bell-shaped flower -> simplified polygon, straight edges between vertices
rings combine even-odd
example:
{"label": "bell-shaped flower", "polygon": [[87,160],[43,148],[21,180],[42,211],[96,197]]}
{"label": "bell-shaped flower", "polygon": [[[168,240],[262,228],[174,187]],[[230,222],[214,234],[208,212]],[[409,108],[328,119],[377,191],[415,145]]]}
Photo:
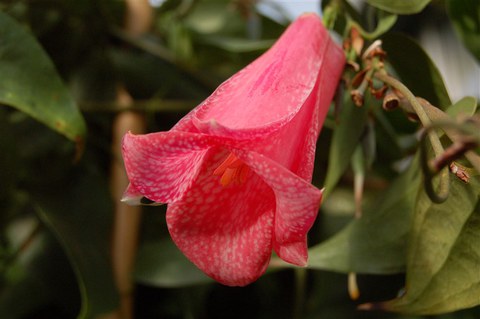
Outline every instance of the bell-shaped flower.
{"label": "bell-shaped flower", "polygon": [[344,66],[344,53],[332,40],[316,14],[305,14],[292,23],[271,49],[226,81],[208,98],[177,123],[170,131],[141,135],[126,134],[123,141],[123,158],[130,183],[123,200],[134,204],[144,201],[168,204],[166,218],[169,231],[173,240],[182,252],[205,273],[221,283],[234,286],[242,286],[253,282],[266,270],[273,250],[283,260],[294,265],[305,266],[307,262],[307,233],[315,221],[322,197],[322,191],[311,185],[316,141],[335,91]]}

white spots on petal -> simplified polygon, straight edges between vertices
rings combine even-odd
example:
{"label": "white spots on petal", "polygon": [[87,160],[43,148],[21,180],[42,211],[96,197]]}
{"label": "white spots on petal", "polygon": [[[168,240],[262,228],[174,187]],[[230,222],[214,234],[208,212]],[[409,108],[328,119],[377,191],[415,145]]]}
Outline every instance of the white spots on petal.
{"label": "white spots on petal", "polygon": [[167,211],[167,223],[173,239],[186,256],[205,272],[219,281],[229,285],[244,285],[254,280],[263,273],[270,257],[272,247],[273,223],[275,199],[271,190],[258,176],[252,173],[243,185],[235,185],[221,186],[217,176],[213,176],[213,171],[226,157],[227,152],[219,152],[220,156],[212,155],[193,186],[180,201],[171,204]]}
{"label": "white spots on petal", "polygon": [[[238,151],[238,156],[242,159],[271,187],[275,194],[276,202],[274,247],[279,256],[289,262],[293,262],[296,264],[303,264],[304,256],[306,253],[306,236],[308,231],[312,226],[318,212],[321,198],[321,191],[317,189],[307,182],[284,167],[264,156],[260,154],[252,152]],[[284,245],[288,245],[288,249],[283,249]]]}
{"label": "white spots on petal", "polygon": [[[288,40],[283,40],[261,58],[223,84],[180,125],[205,134],[201,136],[177,131],[153,136],[148,142],[141,142],[133,152],[126,152],[129,177],[137,190],[152,199],[171,202],[167,214],[167,221],[172,237],[189,258],[208,274],[226,284],[237,285],[245,284],[256,278],[264,271],[270,255],[272,242],[280,257],[297,264],[306,261],[306,234],[315,219],[322,194],[307,182],[311,179],[315,142],[336,82],[327,77],[332,84],[327,84],[320,72],[324,67],[324,57],[331,41],[317,18],[314,23],[305,21],[307,28],[290,28]],[[244,184],[221,186],[217,177],[212,174],[221,161],[222,152],[213,153],[210,137],[227,136],[231,141],[228,147],[241,148],[235,143],[251,144],[237,155],[254,171]],[[307,45],[292,45],[298,38]],[[343,63],[338,63],[339,73]]]}

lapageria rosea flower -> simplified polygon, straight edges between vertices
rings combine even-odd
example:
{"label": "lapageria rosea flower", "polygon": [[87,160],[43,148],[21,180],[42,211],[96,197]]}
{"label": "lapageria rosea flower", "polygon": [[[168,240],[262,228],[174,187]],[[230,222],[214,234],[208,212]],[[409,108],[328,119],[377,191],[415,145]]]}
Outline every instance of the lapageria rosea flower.
{"label": "lapageria rosea flower", "polygon": [[123,141],[123,156],[130,184],[125,193],[124,201],[138,204],[140,198],[155,202],[168,204],[166,218],[169,231],[173,240],[182,252],[205,273],[224,285],[241,286],[254,282],[266,269],[273,249],[280,258],[294,265],[305,266],[307,262],[307,233],[314,222],[321,202],[322,191],[311,185],[316,141],[326,115],[344,66],[344,53],[332,40],[316,14],[304,14],[292,23],[271,49],[226,81],[208,98],[177,123],[170,131],[141,135],[126,134]]}

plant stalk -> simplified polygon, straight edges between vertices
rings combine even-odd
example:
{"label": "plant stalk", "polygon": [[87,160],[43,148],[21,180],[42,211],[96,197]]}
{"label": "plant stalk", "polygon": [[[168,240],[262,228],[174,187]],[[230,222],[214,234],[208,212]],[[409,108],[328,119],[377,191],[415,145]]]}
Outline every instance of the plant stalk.
{"label": "plant stalk", "polygon": [[[114,204],[114,217],[112,243],[112,263],[114,279],[120,296],[120,303],[118,309],[102,317],[110,319],[132,319],[134,315],[133,300],[134,283],[132,279],[138,243],[138,239],[141,217],[141,206],[128,206],[120,201],[124,191],[129,183],[124,167],[121,154],[121,142],[125,133],[129,131],[136,133],[144,133],[146,129],[145,118],[143,114],[130,111],[125,111],[117,114],[113,123],[112,149],[113,159],[111,167],[111,187]],[[125,32],[133,37],[137,37],[149,30],[153,20],[153,10],[147,0],[126,0]],[[117,102],[126,108],[130,107],[133,103],[133,98],[121,83],[117,90]]]}
{"label": "plant stalk", "polygon": [[[375,77],[401,93],[407,100],[417,115],[422,125],[426,128],[430,127],[432,123],[430,116],[421,104],[418,98],[402,83],[389,75],[384,70],[375,72]],[[425,165],[423,166],[425,174],[425,184],[427,193],[433,202],[440,203],[445,201],[448,196],[450,183],[449,178],[449,173],[447,168],[443,169],[440,174],[438,192],[436,193],[433,188],[432,182],[433,176],[431,169],[428,165],[428,161],[426,157],[426,151],[423,146],[422,151],[424,153]],[[428,137],[434,153],[437,158],[444,153],[444,149],[438,134],[435,130],[428,130]]]}

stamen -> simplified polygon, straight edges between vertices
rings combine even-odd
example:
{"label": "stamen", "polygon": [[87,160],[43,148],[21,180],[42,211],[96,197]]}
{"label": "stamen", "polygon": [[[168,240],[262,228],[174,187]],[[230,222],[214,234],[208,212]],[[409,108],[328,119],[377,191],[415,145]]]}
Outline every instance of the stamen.
{"label": "stamen", "polygon": [[247,165],[246,165],[231,152],[224,161],[214,170],[213,175],[217,176],[221,176],[220,180],[220,184],[225,187],[231,184],[235,184],[239,185],[244,183],[247,179],[250,170]]}

